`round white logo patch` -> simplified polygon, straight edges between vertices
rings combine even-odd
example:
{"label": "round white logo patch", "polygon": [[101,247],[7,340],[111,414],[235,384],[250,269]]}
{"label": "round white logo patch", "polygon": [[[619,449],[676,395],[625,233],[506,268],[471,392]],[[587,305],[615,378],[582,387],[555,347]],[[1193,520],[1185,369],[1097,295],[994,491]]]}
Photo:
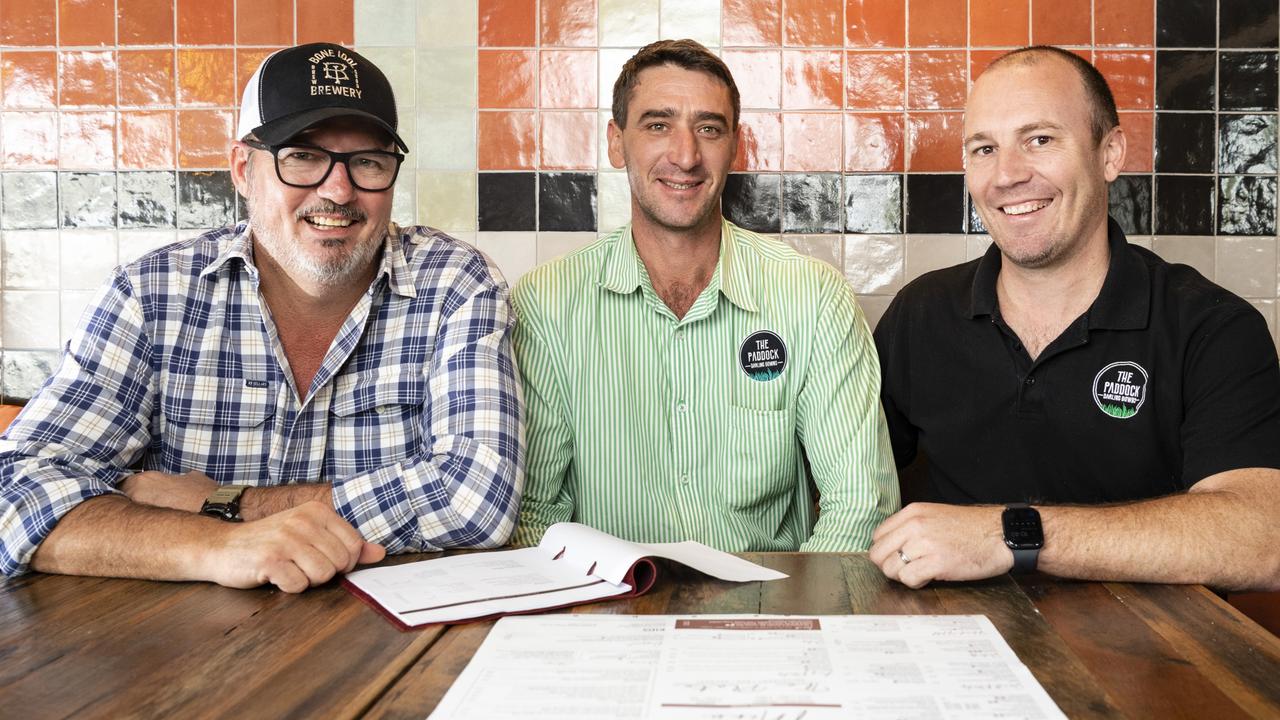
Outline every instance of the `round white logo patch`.
{"label": "round white logo patch", "polygon": [[1106,414],[1119,419],[1127,419],[1136,415],[1145,401],[1147,393],[1148,375],[1144,368],[1136,363],[1128,361],[1110,363],[1096,375],[1093,385],[1093,393],[1096,404]]}

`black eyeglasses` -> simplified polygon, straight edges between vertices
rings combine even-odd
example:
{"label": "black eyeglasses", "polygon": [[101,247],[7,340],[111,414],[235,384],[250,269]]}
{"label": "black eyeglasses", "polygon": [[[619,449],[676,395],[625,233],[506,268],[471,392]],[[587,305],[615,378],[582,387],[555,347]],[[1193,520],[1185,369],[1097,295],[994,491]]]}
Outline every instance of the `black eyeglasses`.
{"label": "black eyeglasses", "polygon": [[255,140],[244,140],[245,145],[270,152],[274,159],[277,176],[283,183],[292,187],[305,188],[316,187],[326,180],[336,163],[341,163],[346,167],[348,176],[355,187],[361,190],[372,192],[386,191],[393,186],[405,156],[399,153],[380,150],[366,150],[348,153],[336,152],[312,145],[297,143],[270,146]]}

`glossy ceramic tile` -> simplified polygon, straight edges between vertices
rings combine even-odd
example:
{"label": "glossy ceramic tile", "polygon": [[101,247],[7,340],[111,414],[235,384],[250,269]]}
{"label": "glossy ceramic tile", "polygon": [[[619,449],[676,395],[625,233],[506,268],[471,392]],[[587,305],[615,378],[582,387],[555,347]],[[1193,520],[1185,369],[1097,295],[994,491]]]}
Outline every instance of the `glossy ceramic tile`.
{"label": "glossy ceramic tile", "polygon": [[60,265],[59,285],[62,290],[94,290],[102,285],[117,264],[116,240],[112,231],[92,231],[70,230],[60,233],[59,241]]}
{"label": "glossy ceramic tile", "polygon": [[[294,39],[293,29],[294,21],[292,0],[254,0],[254,2],[236,2],[236,23],[237,43],[244,45],[269,45],[282,46],[292,44]],[[393,18],[382,18],[386,24],[383,28],[384,33],[393,32],[402,27],[402,23],[396,23]],[[361,8],[377,7],[374,3],[382,4],[387,0],[363,0],[360,4]],[[406,0],[392,0],[398,4]]]}
{"label": "glossy ceramic tile", "polygon": [[57,102],[57,55],[52,52],[37,51],[31,52],[7,51],[0,55],[0,107],[7,109],[53,109]]}
{"label": "glossy ceramic tile", "polygon": [[1156,0],[1156,42],[1158,47],[1188,48],[1199,47],[1214,47],[1216,43],[1215,31],[1216,25],[1216,0]]}
{"label": "glossy ceramic tile", "polygon": [[238,104],[235,94],[235,59],[233,50],[217,49],[179,49],[177,53],[177,84],[179,105],[186,107],[225,107]]}
{"label": "glossy ceramic tile", "polygon": [[4,287],[20,289],[46,289],[52,284],[56,289],[60,261],[58,240],[59,234],[55,232],[4,232],[3,237],[3,279]]}
{"label": "glossy ceramic tile", "polygon": [[902,198],[902,176],[897,174],[887,175],[845,175],[844,181],[845,201],[845,233],[901,233],[903,225]]}
{"label": "glossy ceramic tile", "polygon": [[179,167],[188,169],[201,168],[213,169],[226,166],[229,146],[233,131],[231,112],[222,110],[190,110],[177,112],[177,151]]}
{"label": "glossy ceramic tile", "polygon": [[1151,233],[1151,210],[1152,204],[1151,177],[1146,175],[1120,175],[1108,188],[1109,215],[1116,220],[1127,235],[1147,235]]}
{"label": "glossy ceramic tile", "polygon": [[1008,52],[1008,49],[992,50],[970,49],[969,76],[972,80],[978,78],[987,67],[998,58]]}
{"label": "glossy ceramic tile", "polygon": [[482,112],[478,114],[477,138],[478,166],[480,170],[533,169],[536,161],[536,114],[531,111],[515,111],[511,112]]}
{"label": "glossy ceramic tile", "polygon": [[597,40],[597,21],[598,13],[596,0],[541,0],[540,5],[540,45],[545,46],[595,47]]}
{"label": "glossy ceramic tile", "polygon": [[727,180],[722,202],[722,211],[729,220],[742,227],[759,233],[774,234],[781,232],[782,176],[774,174],[735,174],[730,175]]}
{"label": "glossy ceramic tile", "polygon": [[985,235],[987,231],[971,195],[966,194],[966,205],[967,209],[966,218],[966,233],[973,235]]}
{"label": "glossy ceramic tile", "polygon": [[537,263],[537,235],[532,232],[477,232],[475,240],[476,247],[490,257],[498,266],[509,284],[513,285],[522,275],[535,267]]}
{"label": "glossy ceramic tile", "polygon": [[906,52],[851,51],[846,53],[845,78],[845,107],[852,109],[904,109],[906,97]]}
{"label": "glossy ceramic tile", "polygon": [[178,205],[177,220],[179,228],[205,229],[221,227],[236,221],[236,195],[228,171],[183,171],[178,173]]}
{"label": "glossy ceramic tile", "polygon": [[115,53],[110,51],[73,51],[59,53],[60,103],[64,108],[87,107],[110,107],[116,104],[116,66]]}
{"label": "glossy ceramic tile", "polygon": [[597,67],[596,52],[592,50],[544,50],[539,52],[539,105],[544,108],[571,108],[592,109],[596,107]]}
{"label": "glossy ceramic tile", "polygon": [[907,233],[963,233],[965,228],[965,191],[963,174],[933,174],[911,173],[906,176],[905,211]]}
{"label": "glossy ceramic tile", "polygon": [[175,114],[170,111],[122,111],[119,115],[119,151],[117,165],[122,169],[172,168],[175,160]]}
{"label": "glossy ceramic tile", "polygon": [[[418,111],[413,119],[418,129],[415,141],[410,141],[410,152],[406,163],[412,162],[416,168],[430,170],[454,170],[475,169],[477,161],[477,114],[469,110],[449,109],[436,111],[425,109]],[[401,136],[407,138],[407,130],[402,128]],[[489,113],[479,113],[478,117],[484,119]],[[400,122],[405,123],[411,118],[402,118]],[[528,139],[532,144],[532,135]]]}
{"label": "glossy ceramic tile", "polygon": [[535,174],[530,172],[504,173],[482,173],[478,177],[478,230],[482,232],[491,231],[536,231],[537,178]]}
{"label": "glossy ceramic tile", "polygon": [[1180,113],[1162,112],[1156,114],[1155,133],[1155,171],[1165,173],[1213,173],[1215,168],[1215,115],[1211,113]]}
{"label": "glossy ceramic tile", "polygon": [[1156,53],[1156,107],[1160,109],[1181,110],[1214,110],[1215,86],[1215,53],[1211,51],[1162,51]]}
{"label": "glossy ceramic tile", "polygon": [[907,169],[911,172],[939,172],[963,170],[962,157],[963,115],[958,112],[948,113],[914,113],[907,117]]}
{"label": "glossy ceramic tile", "polygon": [[1091,42],[1092,29],[1090,20],[1091,14],[1091,0],[1031,0],[1032,44],[1048,44],[1066,46],[1087,45]]}
{"label": "glossy ceramic tile", "polygon": [[392,221],[402,225],[414,223],[417,214],[416,185],[416,170],[409,170],[402,167],[392,191],[392,202],[391,217]]}
{"label": "glossy ceramic tile", "polygon": [[1119,110],[1150,109],[1154,106],[1156,92],[1156,65],[1154,55],[1151,51],[1125,51],[1123,52],[1101,52],[1096,54],[1095,59],[1096,66],[1106,77],[1114,95]]}
{"label": "glossy ceramic tile", "polygon": [[478,55],[477,69],[478,81],[478,102],[480,108],[533,108],[536,104],[537,54],[531,50],[481,50]]}
{"label": "glossy ceramic tile", "polygon": [[1154,113],[1146,112],[1121,112],[1119,115],[1122,128],[1126,136],[1127,146],[1123,172],[1151,172],[1153,167],[1154,137]]}
{"label": "glossy ceramic tile", "polygon": [[536,43],[537,4],[536,0],[478,0],[479,45],[483,47],[533,47]]}
{"label": "glossy ceramic tile", "polygon": [[1152,238],[1152,250],[1167,262],[1185,264],[1195,269],[1207,278],[1212,280],[1215,276],[1216,254],[1216,239],[1212,237],[1168,236]]}
{"label": "glossy ceramic tile", "polygon": [[475,0],[429,0],[418,3],[416,16],[417,22],[417,45],[428,47],[476,47],[480,41],[479,24],[479,3]]}
{"label": "glossy ceramic tile", "polygon": [[63,112],[59,117],[59,137],[57,145],[59,150],[59,167],[69,169],[111,169],[115,164],[115,127],[116,115],[112,112]]}
{"label": "glossy ceramic tile", "polygon": [[91,301],[96,298],[96,292],[87,290],[64,290],[59,293],[60,299],[60,346],[63,346],[70,337],[77,326],[81,317]]}
{"label": "glossy ceramic tile", "polygon": [[59,115],[53,112],[5,112],[0,115],[0,155],[6,168],[32,169],[56,166],[59,137]]}
{"label": "glossy ceramic tile", "polygon": [[598,101],[601,108],[612,109],[613,87],[619,75],[624,64],[639,48],[601,48],[598,52]]}
{"label": "glossy ceramic tile", "polygon": [[[477,58],[469,52],[460,52],[455,49],[430,49],[388,48],[367,59],[380,67],[399,68],[399,74],[388,73],[400,106],[412,105],[426,109],[446,109],[469,110],[477,108]],[[416,67],[416,73],[412,75],[405,70]]]}
{"label": "glossy ceramic tile", "polygon": [[880,114],[861,113],[845,115],[844,154],[844,170],[848,172],[871,171],[901,171],[904,167],[903,115],[899,114]]}
{"label": "glossy ceramic tile", "polygon": [[[296,16],[296,43],[306,43],[324,41],[337,43],[349,46],[354,43],[354,12],[355,0],[303,0],[295,4]],[[474,28],[468,35],[475,37]]]}
{"label": "glossy ceramic tile", "polygon": [[904,241],[901,236],[849,235],[844,238],[844,259],[842,271],[856,293],[896,293],[904,284],[905,259]]}
{"label": "glossy ceramic tile", "polygon": [[[59,44],[63,46],[89,46],[114,44],[115,38],[115,0],[58,0],[57,24]],[[47,20],[52,21],[54,16],[49,15]]]}
{"label": "glossy ceramic tile", "polygon": [[118,224],[119,228],[165,228],[174,227],[176,223],[176,174],[168,171],[118,173],[119,185]]}
{"label": "glossy ceramic tile", "polygon": [[116,224],[116,177],[115,173],[61,172],[59,176],[60,224],[62,228],[114,228]]}
{"label": "glossy ceramic tile", "polygon": [[659,39],[660,9],[659,0],[599,0],[599,22],[600,45],[613,47],[628,46],[639,47]]}
{"label": "glossy ceramic tile", "polygon": [[909,109],[963,109],[967,92],[965,51],[913,51],[908,53],[907,103]]}
{"label": "glossy ceramic tile", "polygon": [[538,185],[538,230],[554,232],[580,232],[597,230],[596,176],[592,173],[582,173],[565,172],[561,173],[540,173]]}
{"label": "glossy ceramic tile", "polygon": [[1155,206],[1153,230],[1156,234],[1209,235],[1214,232],[1213,209],[1216,192],[1213,176],[1193,176],[1155,175]]}
{"label": "glossy ceramic tile", "polygon": [[782,124],[782,113],[744,113],[740,121],[741,131],[738,146],[738,154],[733,165],[734,171],[777,171],[782,169],[784,163]]}
{"label": "glossy ceramic tile", "polygon": [[783,236],[783,240],[801,254],[818,259],[843,272],[843,266],[844,246],[843,237],[839,235],[801,235],[792,234]]}
{"label": "glossy ceramic tile", "polygon": [[181,45],[228,45],[234,43],[234,0],[176,0],[177,42]]}
{"label": "glossy ceramic tile", "polygon": [[1022,0],[969,0],[969,43],[974,46],[1003,47],[1020,47],[1029,44],[1029,20],[1030,4]]}
{"label": "glossy ceramic tile", "polygon": [[1279,43],[1280,26],[1277,22],[1278,7],[1276,3],[1265,0],[1219,0],[1219,28],[1220,46],[1224,48],[1275,48]]}
{"label": "glossy ceramic tile", "polygon": [[250,79],[262,61],[278,48],[236,48],[236,91],[235,95],[238,104]]}
{"label": "glossy ceramic tile", "polygon": [[56,42],[56,29],[57,7],[56,0],[7,0],[0,4],[0,44],[7,46],[50,46]]}
{"label": "glossy ceramic tile", "polygon": [[[597,199],[599,218],[598,224],[600,232],[607,232],[630,221],[631,216],[630,193],[628,178],[624,172],[600,172],[597,177]],[[777,206],[776,197],[773,206]]]}
{"label": "glossy ceramic tile", "polygon": [[57,177],[55,172],[7,172],[0,175],[0,228],[7,230],[56,228],[58,223],[57,208]]}
{"label": "glossy ceramic tile", "polygon": [[906,16],[905,3],[887,2],[880,0],[845,0],[845,34],[847,47],[882,47],[897,48],[904,47],[906,42]]}
{"label": "glossy ceramic tile", "polygon": [[841,162],[842,115],[838,113],[783,113],[783,171],[839,171]]}
{"label": "glossy ceramic tile", "polygon": [[807,174],[786,174],[782,176],[782,197],[783,203],[781,228],[783,233],[795,233],[816,234],[841,232],[843,223],[842,213],[843,199],[841,189],[841,175],[837,173],[811,173]]}
{"label": "glossy ceramic tile", "polygon": [[1094,43],[1099,46],[1126,47],[1151,47],[1154,43],[1154,0],[1094,0]]}
{"label": "glossy ceramic tile", "polygon": [[1277,170],[1277,116],[1273,114],[1225,115],[1219,115],[1219,171],[1223,173],[1244,174],[1274,174]]}
{"label": "glossy ceramic tile", "polygon": [[1276,237],[1264,238],[1219,238],[1217,242],[1216,274],[1213,279],[1225,288],[1244,298],[1274,298],[1276,293],[1276,277],[1273,270],[1276,266]]}
{"label": "glossy ceramic tile", "polygon": [[967,11],[965,0],[912,0],[908,4],[908,44],[912,47],[963,47],[966,41]]}
{"label": "glossy ceramic tile", "polygon": [[1278,54],[1274,52],[1221,52],[1219,56],[1219,100],[1219,110],[1262,111],[1276,112],[1277,108],[1278,76],[1277,72]]}
{"label": "glossy ceramic tile", "polygon": [[539,167],[543,169],[571,170],[575,169],[586,170],[595,168],[597,164],[597,120],[595,111],[565,111],[561,112],[544,112],[540,114],[540,162]]}
{"label": "glossy ceramic tile", "polygon": [[727,46],[777,46],[781,44],[781,4],[775,0],[725,0],[721,3],[722,25],[722,41]]}
{"label": "glossy ceramic tile", "polygon": [[788,0],[783,6],[783,44],[787,46],[812,46],[839,47],[843,45],[843,34],[842,21],[844,0]]}
{"label": "glossy ceramic tile", "polygon": [[928,272],[960,264],[966,261],[967,239],[964,235],[912,235],[906,237],[906,262],[904,278],[907,283]]}
{"label": "glossy ceramic tile", "polygon": [[593,242],[599,237],[595,231],[561,232],[543,232],[539,231],[536,238],[536,261],[539,265],[564,256]]}
{"label": "glossy ceramic tile", "polygon": [[[1225,235],[1274,236],[1276,231],[1277,182],[1275,177],[1237,176],[1224,176],[1219,178],[1219,212],[1218,233]],[[1274,284],[1275,278],[1269,269],[1274,267],[1274,263],[1266,268]],[[1266,294],[1274,295],[1274,287]]]}
{"label": "glossy ceramic tile", "polygon": [[777,109],[781,107],[782,64],[781,53],[775,50],[725,50],[721,56],[730,70],[738,87],[743,108],[758,109]]}
{"label": "glossy ceramic tile", "polygon": [[416,195],[417,207],[416,221],[448,231],[472,231],[476,229],[477,211],[477,175],[472,172],[427,172],[419,171],[416,178],[417,191]]}
{"label": "glossy ceramic tile", "polygon": [[175,54],[173,50],[126,50],[118,53],[119,77],[119,101],[121,106],[133,106],[145,108],[174,105],[175,99]]}
{"label": "glossy ceramic tile", "polygon": [[784,109],[841,109],[844,94],[842,78],[842,53],[838,51],[816,50],[783,51],[783,74],[782,103]]}
{"label": "glossy ceramic tile", "polygon": [[3,333],[7,357],[9,348],[30,349],[57,348],[60,343],[58,323],[53,321],[59,314],[59,299],[57,291],[4,290],[3,295]]}
{"label": "glossy ceramic tile", "polygon": [[30,398],[56,368],[60,358],[60,351],[11,351],[6,349],[3,354],[3,402],[21,404]]}
{"label": "glossy ceramic tile", "polygon": [[659,28],[661,36],[665,38],[689,38],[711,47],[719,46],[721,42],[720,16],[721,6],[720,0],[683,0],[678,3],[660,2]]}
{"label": "glossy ceramic tile", "polygon": [[150,45],[169,44],[174,42],[174,0],[116,0],[117,38],[120,45]]}

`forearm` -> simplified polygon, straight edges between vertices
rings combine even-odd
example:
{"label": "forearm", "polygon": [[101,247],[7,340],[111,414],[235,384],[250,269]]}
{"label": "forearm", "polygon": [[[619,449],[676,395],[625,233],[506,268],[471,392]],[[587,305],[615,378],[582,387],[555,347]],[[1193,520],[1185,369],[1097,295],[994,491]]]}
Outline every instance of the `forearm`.
{"label": "forearm", "polygon": [[245,521],[255,520],[296,507],[304,503],[314,501],[333,507],[332,486],[328,483],[316,483],[266,487],[254,487],[246,490],[241,496],[241,514]]}

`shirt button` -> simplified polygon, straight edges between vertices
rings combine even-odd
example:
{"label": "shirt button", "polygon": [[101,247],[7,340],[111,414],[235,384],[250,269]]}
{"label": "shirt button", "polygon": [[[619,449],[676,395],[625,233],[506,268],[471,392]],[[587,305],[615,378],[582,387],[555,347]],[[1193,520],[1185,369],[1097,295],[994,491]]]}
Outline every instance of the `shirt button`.
{"label": "shirt button", "polygon": [[1025,385],[1029,386],[1033,386],[1036,382],[1035,377],[1029,376],[1024,381]]}
{"label": "shirt button", "polygon": [[680,483],[684,485],[690,484],[690,477],[687,473],[680,476]]}
{"label": "shirt button", "polygon": [[681,413],[685,413],[688,408],[686,403],[680,401],[676,407],[677,412]]}

